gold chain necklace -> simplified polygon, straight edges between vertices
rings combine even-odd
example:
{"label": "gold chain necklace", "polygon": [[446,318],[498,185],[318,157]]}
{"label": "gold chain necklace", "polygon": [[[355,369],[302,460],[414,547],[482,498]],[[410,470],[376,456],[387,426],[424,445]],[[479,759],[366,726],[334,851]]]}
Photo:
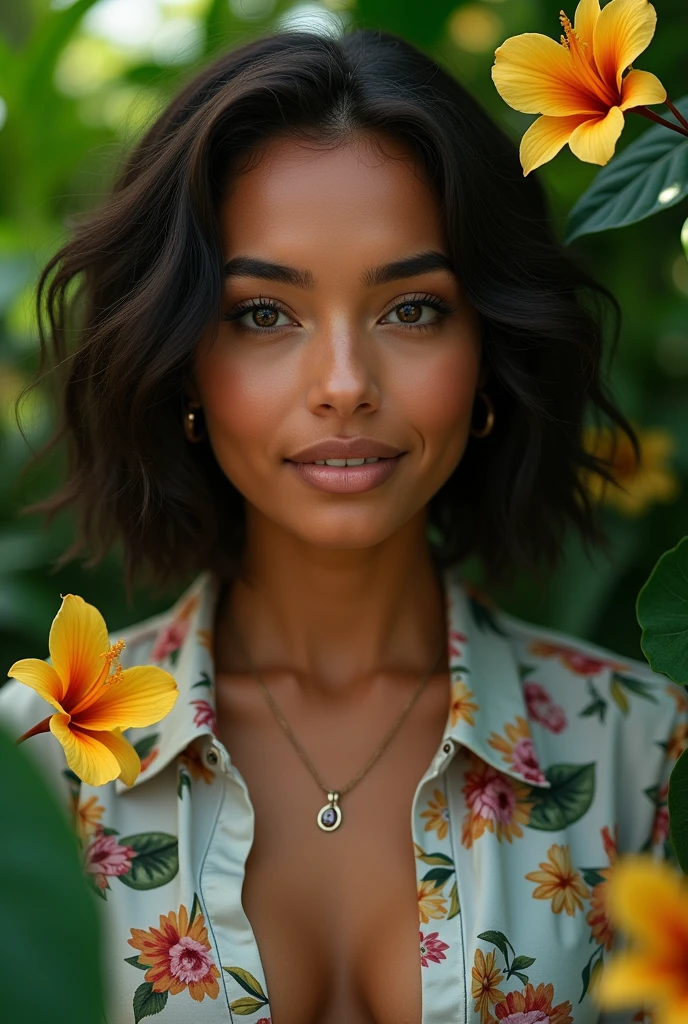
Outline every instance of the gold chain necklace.
{"label": "gold chain necklace", "polygon": [[316,820],[319,827],[326,832],[331,832],[338,828],[342,820],[342,812],[338,800],[353,788],[373,766],[394,737],[412,708],[430,677],[444,655],[444,647],[430,669],[423,674],[415,690],[407,702],[399,716],[376,749],[362,768],[341,790],[333,790],[324,783],[312,762],[292,731],[261,677],[253,665],[241,635],[237,634],[242,651],[249,666],[250,672],[258,685],[275,717],[318,785],[326,792],[328,802],[318,812]]}

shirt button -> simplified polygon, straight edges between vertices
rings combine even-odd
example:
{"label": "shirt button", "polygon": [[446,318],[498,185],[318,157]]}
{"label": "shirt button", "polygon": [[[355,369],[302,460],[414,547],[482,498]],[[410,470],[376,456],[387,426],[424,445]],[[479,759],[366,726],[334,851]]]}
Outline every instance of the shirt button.
{"label": "shirt button", "polygon": [[443,751],[446,753],[450,753],[452,748],[450,743],[445,743],[443,747]]}
{"label": "shirt button", "polygon": [[210,747],[206,754],[206,760],[209,765],[213,766],[217,765],[219,759],[218,754],[216,748]]}

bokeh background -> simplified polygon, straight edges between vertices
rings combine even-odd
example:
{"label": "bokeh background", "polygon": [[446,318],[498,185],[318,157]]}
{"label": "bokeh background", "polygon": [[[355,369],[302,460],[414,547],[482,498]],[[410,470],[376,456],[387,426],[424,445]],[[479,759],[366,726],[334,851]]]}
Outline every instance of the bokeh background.
{"label": "bokeh background", "polygon": [[[74,592],[100,607],[112,631],[166,606],[176,594],[139,590],[126,598],[118,551],[94,569],[74,561],[55,573],[54,562],[71,540],[71,522],[65,518],[47,527],[39,518],[20,514],[21,507],[49,492],[61,477],[60,453],[27,472],[30,456],[50,432],[52,412],[47,393],[38,389],[23,405],[25,436],[17,429],[13,402],[37,366],[33,294],[40,267],[65,237],[70,218],[92,207],[107,188],[121,156],[181,83],[212,55],[269,30],[300,28],[335,34],[354,24],[394,30],[434,55],[468,87],[517,142],[534,117],[514,112],[500,99],[489,76],[495,48],[508,36],[531,30],[559,38],[558,0],[255,0],[0,0],[0,505],[0,667],[20,657],[46,655],[48,630],[63,593]],[[492,595],[510,613],[582,636],[631,657],[642,657],[634,600],[660,554],[688,532],[688,265],[678,235],[688,212],[685,201],[640,224],[575,240],[571,249],[595,276],[613,290],[623,309],[622,339],[610,373],[614,394],[645,440],[645,466],[636,472],[623,448],[617,453],[617,472],[628,493],[609,492],[599,500],[611,541],[609,551],[588,561],[574,537],[569,538],[564,563],[544,586],[525,575]],[[654,0],[659,19],[655,39],[636,64],[659,75],[673,102],[687,92],[688,10],[684,0]],[[536,172],[545,183],[561,238],[569,209],[594,178],[597,167],[577,161],[566,147],[555,160]],[[629,115],[618,150],[650,127],[646,119]],[[576,6],[569,0],[566,12],[572,20]],[[478,565],[468,570],[480,582]]]}

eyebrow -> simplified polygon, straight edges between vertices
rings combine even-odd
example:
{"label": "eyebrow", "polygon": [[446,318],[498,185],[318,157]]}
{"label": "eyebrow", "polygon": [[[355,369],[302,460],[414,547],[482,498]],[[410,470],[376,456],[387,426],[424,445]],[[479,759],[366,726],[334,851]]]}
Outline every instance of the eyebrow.
{"label": "eyebrow", "polygon": [[[437,250],[430,250],[364,270],[361,275],[361,283],[370,288],[379,286],[403,278],[415,276],[439,270],[455,274],[455,270],[449,257]],[[231,259],[224,267],[225,278],[236,276],[253,277],[276,282],[312,291],[315,285],[315,278],[310,270],[302,270],[283,264],[255,257],[240,255]]]}

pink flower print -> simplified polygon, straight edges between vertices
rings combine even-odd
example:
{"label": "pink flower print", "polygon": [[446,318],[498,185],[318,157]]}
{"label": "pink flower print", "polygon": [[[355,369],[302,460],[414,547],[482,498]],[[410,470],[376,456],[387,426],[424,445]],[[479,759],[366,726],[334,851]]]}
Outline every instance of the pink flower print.
{"label": "pink flower print", "polygon": [[439,940],[437,931],[424,936],[422,932],[419,932],[420,940],[420,957],[422,967],[428,967],[430,961],[437,963],[446,958],[443,951],[449,948],[449,945]]}
{"label": "pink flower print", "polygon": [[132,847],[120,845],[114,835],[107,835],[101,831],[87,849],[85,853],[84,866],[85,871],[93,875],[95,884],[102,890],[109,888],[107,876],[120,876],[128,873],[131,867],[132,860],[136,856],[136,852]]}
{"label": "pink flower print", "polygon": [[199,728],[209,726],[214,735],[217,736],[217,729],[216,718],[214,710],[208,701],[201,699],[191,701],[191,703],[196,709],[194,713],[194,725]]}
{"label": "pink flower print", "polygon": [[511,756],[512,763],[512,767],[526,779],[533,782],[540,782],[545,780],[545,776],[540,770],[539,765],[532,741],[529,737],[524,737],[517,742],[513,748]]}
{"label": "pink flower print", "polygon": [[564,709],[553,701],[547,690],[537,682],[530,682],[525,684],[523,690],[525,699],[530,717],[552,733],[561,733],[567,726],[567,719]]}
{"label": "pink flower print", "polygon": [[462,657],[462,648],[458,645],[467,643],[467,636],[452,628],[449,633],[449,637],[448,652],[450,657]]}
{"label": "pink flower print", "polygon": [[499,822],[506,825],[511,823],[516,803],[516,794],[507,777],[497,773],[490,773],[481,787],[475,789],[467,794],[467,803],[474,816],[493,821]]}
{"label": "pink flower print", "polygon": [[188,633],[189,623],[188,619],[176,620],[166,626],[157,638],[150,658],[154,661],[160,662],[172,655],[180,649],[184,642]]}
{"label": "pink flower print", "polygon": [[172,976],[185,985],[189,985],[206,978],[214,964],[208,948],[188,934],[179,938],[178,942],[169,948],[168,952],[169,960],[169,971]]}
{"label": "pink flower print", "polygon": [[659,789],[656,799],[658,805],[652,827],[651,844],[664,843],[668,837],[669,831],[669,813],[666,803],[668,796],[668,781]]}

